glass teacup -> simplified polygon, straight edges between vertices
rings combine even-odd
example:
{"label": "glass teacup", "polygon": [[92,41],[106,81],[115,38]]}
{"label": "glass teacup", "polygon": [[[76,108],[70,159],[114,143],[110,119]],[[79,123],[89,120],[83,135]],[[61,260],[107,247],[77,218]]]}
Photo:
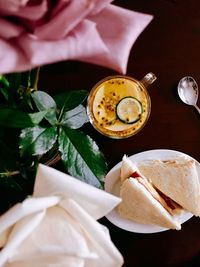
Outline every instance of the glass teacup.
{"label": "glass teacup", "polygon": [[87,106],[87,111],[89,119],[94,128],[102,134],[111,138],[120,139],[129,137],[139,132],[145,125],[149,117],[151,109],[151,101],[146,88],[156,80],[156,76],[150,72],[139,81],[137,79],[123,75],[116,75],[107,77],[97,83],[92,89],[88,97]]}

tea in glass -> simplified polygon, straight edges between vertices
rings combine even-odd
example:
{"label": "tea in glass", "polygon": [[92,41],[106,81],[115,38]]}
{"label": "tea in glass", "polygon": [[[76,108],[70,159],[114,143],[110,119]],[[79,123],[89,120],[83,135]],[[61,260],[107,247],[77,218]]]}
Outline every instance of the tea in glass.
{"label": "tea in glass", "polygon": [[102,80],[95,85],[92,89],[88,97],[87,110],[90,121],[95,128],[97,130],[104,135],[113,138],[119,139],[129,137],[135,134],[143,128],[149,117],[151,108],[151,103],[149,95],[146,89],[147,86],[153,82],[156,78],[154,74],[149,73],[140,81],[137,80],[131,77],[118,75],[114,76],[110,76]]}

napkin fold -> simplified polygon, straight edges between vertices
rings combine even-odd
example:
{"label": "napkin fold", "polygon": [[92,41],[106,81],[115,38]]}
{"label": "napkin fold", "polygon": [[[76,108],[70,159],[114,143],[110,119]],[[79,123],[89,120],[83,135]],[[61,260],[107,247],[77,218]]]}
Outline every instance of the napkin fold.
{"label": "napkin fold", "polygon": [[[76,179],[69,175],[63,173],[53,168],[40,164],[37,174],[35,183],[34,188],[33,196],[35,197],[48,196],[52,195],[57,196],[55,195],[61,196],[65,195],[69,198],[73,199],[89,214],[95,219],[99,219],[104,216],[116,206],[120,202],[118,198],[106,192],[95,187],[89,185],[81,181]],[[63,204],[67,198],[63,198],[62,200]]]}
{"label": "napkin fold", "polygon": [[[95,64],[110,68],[122,73],[126,72],[129,54],[132,46],[137,38],[153,18],[153,16],[132,11],[111,4],[112,0],[104,0],[100,1],[96,0],[74,0],[70,1],[66,0],[52,1],[41,0],[32,5],[30,1],[6,1],[0,0],[0,20],[2,27],[0,27],[0,56],[1,62],[0,69],[0,73],[4,73],[28,70],[37,66],[65,60],[78,60]],[[15,20],[10,20],[11,16]]]}
{"label": "napkin fold", "polygon": [[49,167],[40,164],[38,170],[35,183],[33,196],[29,197],[21,203],[17,204],[0,217],[0,245],[3,247],[0,253],[0,266],[3,267],[59,267],[65,266],[70,267],[101,267],[103,262],[105,267],[120,267],[123,263],[123,258],[112,242],[107,228],[96,221],[96,219],[101,218],[109,212],[120,203],[121,199],[82,182],[68,175]]}

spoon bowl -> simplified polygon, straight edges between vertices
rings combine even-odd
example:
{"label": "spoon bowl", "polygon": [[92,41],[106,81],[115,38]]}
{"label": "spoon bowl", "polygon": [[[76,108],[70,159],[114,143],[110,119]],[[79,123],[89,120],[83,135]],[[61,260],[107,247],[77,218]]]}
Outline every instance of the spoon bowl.
{"label": "spoon bowl", "polygon": [[194,78],[190,76],[185,76],[187,77],[184,77],[180,80],[177,88],[178,92],[178,94],[181,100],[186,104],[194,106],[199,113],[200,113],[200,110],[198,106],[197,107],[198,94],[199,94],[198,90],[198,86]]}

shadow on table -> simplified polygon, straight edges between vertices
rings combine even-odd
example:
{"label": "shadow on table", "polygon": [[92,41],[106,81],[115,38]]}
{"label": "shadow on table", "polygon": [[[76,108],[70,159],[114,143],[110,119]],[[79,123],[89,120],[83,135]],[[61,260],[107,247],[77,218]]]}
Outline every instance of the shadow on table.
{"label": "shadow on table", "polygon": [[199,218],[194,217],[182,225],[182,231],[171,230],[158,233],[146,234],[142,234],[125,231],[117,227],[112,224],[105,218],[101,219],[101,223],[105,225],[109,228],[111,237],[112,240],[123,256],[124,258],[124,267],[195,267],[200,267],[200,222]]}

